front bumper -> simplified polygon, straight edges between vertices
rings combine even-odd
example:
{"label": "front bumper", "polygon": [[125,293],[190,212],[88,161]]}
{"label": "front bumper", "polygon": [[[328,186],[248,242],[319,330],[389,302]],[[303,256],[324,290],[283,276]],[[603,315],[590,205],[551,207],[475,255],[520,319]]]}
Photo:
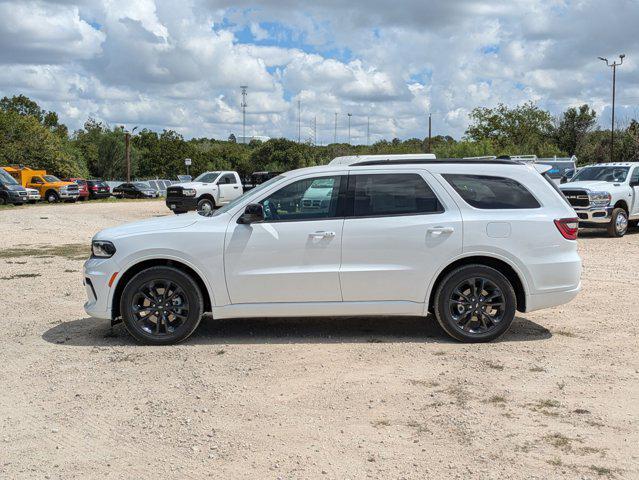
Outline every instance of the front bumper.
{"label": "front bumper", "polygon": [[166,204],[168,208],[174,211],[192,211],[197,209],[197,201],[196,197],[182,197],[184,196],[176,197],[172,196],[166,198]]}
{"label": "front bumper", "polygon": [[27,196],[27,200],[30,201],[37,201],[41,200],[41,195],[38,193],[34,193],[32,194],[28,194]]}
{"label": "front bumper", "polygon": [[60,190],[59,192],[58,190],[59,197],[62,199],[78,199],[79,195],[79,192],[70,192],[62,190]]}
{"label": "front bumper", "polygon": [[15,205],[21,205],[25,203],[28,199],[28,195],[21,195],[15,192],[10,192],[8,198],[7,197],[7,202]]}
{"label": "front bumper", "polygon": [[587,207],[573,207],[581,223],[596,224],[608,224],[611,220],[613,208],[612,206],[605,207],[593,206]]}
{"label": "front bumper", "polygon": [[85,288],[87,297],[87,301],[84,305],[85,312],[93,317],[101,319],[111,319],[111,312],[112,290],[108,283],[114,273],[117,272],[117,265],[110,259],[89,258],[85,263],[83,270],[83,281]]}

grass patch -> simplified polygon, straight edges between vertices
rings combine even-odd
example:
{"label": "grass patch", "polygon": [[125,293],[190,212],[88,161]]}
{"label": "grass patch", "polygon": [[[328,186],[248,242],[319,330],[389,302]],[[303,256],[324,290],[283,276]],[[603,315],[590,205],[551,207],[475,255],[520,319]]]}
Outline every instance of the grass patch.
{"label": "grass patch", "polygon": [[375,428],[386,427],[390,426],[391,424],[391,422],[389,420],[385,419],[379,419],[371,422],[371,423]]}
{"label": "grass patch", "polygon": [[572,449],[572,443],[575,441],[581,442],[581,440],[571,438],[564,435],[560,433],[553,433],[555,434],[545,436],[544,440],[556,448],[565,452],[570,452]]}
{"label": "grass patch", "polygon": [[504,396],[498,395],[493,395],[488,400],[487,398],[486,403],[499,404],[504,404],[508,401],[507,400]]}
{"label": "grass patch", "polygon": [[556,330],[551,333],[570,338],[577,338],[580,337],[576,334],[568,330]]}
{"label": "grass patch", "polygon": [[433,355],[437,356],[441,356],[446,355],[446,352],[441,350],[439,351],[437,351],[433,352]]}
{"label": "grass patch", "polygon": [[0,258],[36,257],[37,258],[56,257],[61,257],[73,260],[80,260],[88,258],[90,254],[90,246],[87,244],[64,244],[60,245],[28,246],[21,247],[17,247],[0,250]]}
{"label": "grass patch", "polygon": [[460,406],[465,406],[470,398],[470,394],[463,387],[459,385],[454,386],[450,387],[443,392],[455,398],[455,402]]}
{"label": "grass patch", "polygon": [[544,372],[546,371],[543,367],[539,366],[534,366],[529,369],[530,372],[541,373],[539,372]]}
{"label": "grass patch", "polygon": [[535,405],[536,407],[541,408],[557,408],[561,406],[560,402],[556,400],[552,399],[542,399],[544,400],[539,400]]}
{"label": "grass patch", "polygon": [[502,364],[490,361],[485,362],[485,364],[488,368],[489,368],[501,371],[504,369],[504,365],[502,365]]}
{"label": "grass patch", "polygon": [[410,421],[406,424],[407,426],[415,429],[417,434],[427,433],[431,433],[431,431],[425,423],[420,423],[416,421],[412,420],[413,421]]}
{"label": "grass patch", "polygon": [[223,349],[220,349],[216,351],[216,355],[222,355],[226,353],[227,352]]}
{"label": "grass patch", "polygon": [[436,387],[440,385],[438,382],[431,380],[411,379],[407,381],[412,385],[419,386],[432,387]]}
{"label": "grass patch", "polygon": [[32,278],[39,277],[42,275],[38,273],[25,273],[23,274],[14,274],[7,277],[0,277],[0,280],[11,280],[23,278]]}
{"label": "grass patch", "polygon": [[588,468],[597,474],[597,475],[602,476],[613,477],[614,475],[614,470],[611,469],[606,467],[592,465]]}

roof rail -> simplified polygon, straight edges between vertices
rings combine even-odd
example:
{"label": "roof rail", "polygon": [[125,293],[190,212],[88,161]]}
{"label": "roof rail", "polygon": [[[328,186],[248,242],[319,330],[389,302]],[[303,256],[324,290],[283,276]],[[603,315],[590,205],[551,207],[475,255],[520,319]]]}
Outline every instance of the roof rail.
{"label": "roof rail", "polygon": [[397,162],[401,162],[409,160],[414,161],[437,159],[434,154],[390,154],[386,155],[382,154],[378,154],[374,155],[360,155],[336,157],[328,165],[352,165],[368,161],[379,161],[383,160],[389,163]]}
{"label": "roof rail", "polygon": [[493,155],[489,155],[485,156],[467,157],[463,157],[464,160],[493,160],[497,159],[497,157]]}
{"label": "roof rail", "polygon": [[419,164],[450,164],[454,163],[461,164],[491,164],[514,165],[521,165],[522,163],[518,161],[506,159],[464,158],[447,158],[445,159],[419,159],[395,160],[391,161],[382,159],[378,160],[370,160],[358,162],[350,164],[352,166],[363,166],[386,165]]}

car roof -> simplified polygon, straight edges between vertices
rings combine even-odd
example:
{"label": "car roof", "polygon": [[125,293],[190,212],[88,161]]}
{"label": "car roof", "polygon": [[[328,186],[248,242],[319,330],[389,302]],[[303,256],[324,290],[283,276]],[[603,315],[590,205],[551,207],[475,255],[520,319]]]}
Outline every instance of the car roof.
{"label": "car roof", "polygon": [[622,167],[639,165],[639,162],[604,162],[600,163],[588,165],[583,166],[583,168],[589,167],[593,167],[597,166],[598,167],[604,166],[617,167]]}

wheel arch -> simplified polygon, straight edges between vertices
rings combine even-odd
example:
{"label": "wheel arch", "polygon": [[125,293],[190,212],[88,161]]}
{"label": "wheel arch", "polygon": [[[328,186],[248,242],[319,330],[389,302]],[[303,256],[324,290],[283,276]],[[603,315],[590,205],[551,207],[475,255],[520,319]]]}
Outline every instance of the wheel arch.
{"label": "wheel arch", "polygon": [[208,199],[212,201],[215,207],[216,203],[216,201],[213,195],[209,193],[205,193],[201,195],[197,198],[197,200],[198,202],[203,199]]}
{"label": "wheel arch", "polygon": [[114,291],[111,302],[111,316],[114,320],[120,316],[120,299],[123,291],[128,281],[138,273],[148,268],[158,266],[169,266],[180,270],[192,277],[199,287],[204,301],[204,311],[209,313],[212,309],[212,303],[209,290],[201,275],[192,268],[184,263],[173,259],[160,258],[156,259],[151,259],[143,260],[130,266],[120,275]]}
{"label": "wheel arch", "polygon": [[44,195],[45,201],[50,193],[54,193],[55,195],[59,197],[59,193],[54,188],[50,188],[46,190]]}
{"label": "wheel arch", "polygon": [[516,297],[518,311],[523,312],[526,310],[526,294],[525,283],[522,277],[512,265],[503,259],[484,255],[473,255],[460,258],[454,261],[441,270],[431,287],[427,305],[428,311],[432,311],[435,293],[440,283],[448,273],[461,266],[474,264],[487,266],[493,268],[503,274],[509,281],[513,287]]}
{"label": "wheel arch", "polygon": [[621,208],[625,210],[628,215],[629,213],[629,209],[628,205],[625,200],[619,200],[614,204],[614,208]]}

